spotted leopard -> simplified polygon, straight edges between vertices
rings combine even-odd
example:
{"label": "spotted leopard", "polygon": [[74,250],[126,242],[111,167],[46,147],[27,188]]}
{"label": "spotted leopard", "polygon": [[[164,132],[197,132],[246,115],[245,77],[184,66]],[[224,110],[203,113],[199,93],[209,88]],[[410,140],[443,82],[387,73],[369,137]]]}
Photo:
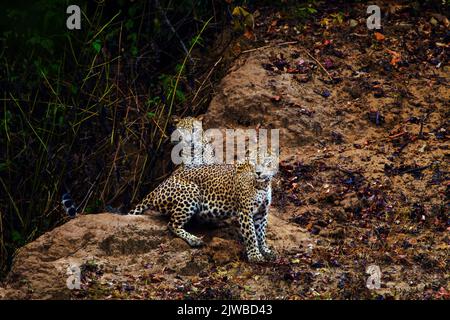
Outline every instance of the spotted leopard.
{"label": "spotted leopard", "polygon": [[[174,122],[176,125],[176,131],[178,131],[180,140],[186,145],[181,151],[182,165],[199,165],[216,163],[214,148],[211,142],[203,135],[202,122],[202,117],[186,117],[181,119],[175,118]],[[174,143],[179,143],[179,139],[175,139]]]}
{"label": "spotted leopard", "polygon": [[269,154],[253,164],[249,161],[233,164],[217,164],[188,166],[176,171],[153,191],[128,214],[140,214],[149,208],[170,215],[169,228],[175,235],[183,239],[191,246],[199,246],[203,244],[202,239],[187,232],[184,227],[192,217],[211,219],[223,219],[236,216],[238,221],[249,262],[261,262],[265,260],[273,259],[275,255],[266,243],[266,231],[269,208],[271,201],[271,181],[276,172],[276,156]]}

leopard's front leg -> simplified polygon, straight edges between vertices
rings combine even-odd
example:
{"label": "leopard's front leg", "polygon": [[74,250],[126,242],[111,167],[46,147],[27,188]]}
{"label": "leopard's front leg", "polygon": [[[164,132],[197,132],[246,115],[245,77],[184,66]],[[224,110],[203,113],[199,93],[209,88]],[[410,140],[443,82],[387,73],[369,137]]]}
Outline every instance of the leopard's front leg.
{"label": "leopard's front leg", "polygon": [[249,262],[256,262],[256,263],[264,261],[264,257],[261,253],[259,249],[255,229],[253,218],[253,214],[252,210],[248,208],[248,209],[241,210],[238,219],[240,227],[241,234],[243,238],[246,249],[246,251]]}
{"label": "leopard's front leg", "polygon": [[273,260],[276,258],[276,254],[269,248],[266,242],[266,231],[268,220],[269,207],[269,203],[265,203],[258,211],[255,215],[253,220],[254,220],[256,235],[260,251],[264,257],[268,260]]}

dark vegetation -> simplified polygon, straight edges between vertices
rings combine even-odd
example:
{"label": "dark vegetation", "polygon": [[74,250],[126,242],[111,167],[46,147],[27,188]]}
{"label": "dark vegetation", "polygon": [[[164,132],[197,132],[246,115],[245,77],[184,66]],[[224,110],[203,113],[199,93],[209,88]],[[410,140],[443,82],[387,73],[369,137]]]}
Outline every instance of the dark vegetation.
{"label": "dark vegetation", "polygon": [[123,212],[154,185],[170,168],[170,164],[162,153],[167,142],[171,116],[198,113],[208,100],[208,86],[213,77],[204,82],[209,59],[198,59],[211,45],[214,35],[229,25],[230,5],[223,1],[212,0],[180,1],[153,0],[147,1],[87,1],[81,6],[82,15],[82,30],[67,30],[66,25],[66,9],[72,2],[64,0],[18,1],[3,3],[0,12],[0,60],[1,113],[0,134],[1,153],[0,158],[0,270],[4,273],[14,250],[67,219],[60,202],[63,194],[69,191],[80,212],[92,213],[102,211],[112,206]]}

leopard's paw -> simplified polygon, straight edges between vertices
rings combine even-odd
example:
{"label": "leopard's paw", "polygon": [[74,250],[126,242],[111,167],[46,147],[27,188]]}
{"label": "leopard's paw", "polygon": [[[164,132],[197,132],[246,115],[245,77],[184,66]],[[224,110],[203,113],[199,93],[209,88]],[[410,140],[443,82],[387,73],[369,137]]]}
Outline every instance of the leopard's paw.
{"label": "leopard's paw", "polygon": [[260,253],[253,253],[255,254],[250,254],[248,255],[248,259],[250,263],[261,263],[265,261],[265,260],[264,256]]}
{"label": "leopard's paw", "polygon": [[267,248],[261,248],[260,251],[263,256],[264,256],[265,260],[270,261],[272,261],[276,259],[277,257],[276,253],[272,250],[266,247]]}
{"label": "leopard's paw", "polygon": [[191,236],[187,241],[190,246],[195,247],[199,247],[204,245],[204,241],[200,238],[195,236]]}

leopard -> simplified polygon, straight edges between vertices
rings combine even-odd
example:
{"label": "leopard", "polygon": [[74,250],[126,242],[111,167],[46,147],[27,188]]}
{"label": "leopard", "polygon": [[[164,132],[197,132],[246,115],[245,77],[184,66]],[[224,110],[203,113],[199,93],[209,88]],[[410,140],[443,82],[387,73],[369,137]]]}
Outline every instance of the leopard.
{"label": "leopard", "polygon": [[[186,165],[193,166],[207,164],[220,163],[222,159],[218,158],[221,156],[216,157],[215,144],[210,140],[211,138],[204,134],[203,127],[202,129],[203,116],[194,117],[192,116],[181,118],[173,117],[173,121],[176,126],[174,131],[178,131],[179,137],[184,144],[185,147],[181,150],[181,167]],[[253,161],[257,155],[256,147],[253,147],[240,157],[239,156],[233,161],[243,163],[247,161]],[[176,145],[179,141],[176,137],[172,142]],[[253,143],[258,142],[256,137],[254,137]]]}
{"label": "leopard", "polygon": [[198,247],[204,245],[203,239],[192,234],[185,230],[185,225],[194,217],[201,220],[222,220],[235,217],[239,225],[240,234],[244,244],[247,257],[250,263],[258,263],[275,259],[277,254],[267,245],[266,236],[269,210],[272,198],[272,192],[271,183],[277,172],[277,155],[269,152],[261,156],[255,161],[247,161],[228,164],[215,163],[187,166],[175,171],[165,180],[144,198],[136,207],[129,212],[130,215],[140,214],[149,209],[169,215],[168,229],[176,236],[184,240],[192,247]]}
{"label": "leopard", "polygon": [[[174,118],[173,120],[176,126],[175,131],[177,131],[186,147],[181,150],[181,158],[182,160],[181,167],[188,165],[193,166],[208,164],[218,163],[218,161],[215,157],[214,145],[203,135],[202,122],[203,118],[202,116],[196,117],[189,116],[182,118]],[[174,143],[179,143],[178,139],[175,139]]]}

